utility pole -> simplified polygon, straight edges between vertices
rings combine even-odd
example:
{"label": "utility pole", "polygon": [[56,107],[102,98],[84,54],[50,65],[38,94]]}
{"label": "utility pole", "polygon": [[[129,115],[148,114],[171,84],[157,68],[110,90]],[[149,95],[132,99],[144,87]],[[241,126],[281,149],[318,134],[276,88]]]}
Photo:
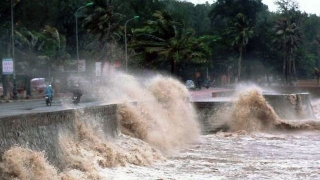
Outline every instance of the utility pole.
{"label": "utility pole", "polygon": [[13,89],[12,91],[13,95],[13,99],[16,100],[18,99],[17,95],[16,78],[16,70],[15,63],[16,65],[15,60],[16,62],[15,58],[14,41],[14,19],[13,0],[11,0],[11,36],[12,40],[11,38],[12,51],[13,67]]}

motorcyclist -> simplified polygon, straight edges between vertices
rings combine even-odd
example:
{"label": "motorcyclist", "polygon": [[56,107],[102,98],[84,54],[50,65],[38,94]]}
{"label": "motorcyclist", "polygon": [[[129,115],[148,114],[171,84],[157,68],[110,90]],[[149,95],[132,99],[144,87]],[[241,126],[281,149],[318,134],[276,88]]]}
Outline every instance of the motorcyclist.
{"label": "motorcyclist", "polygon": [[54,93],[54,89],[52,87],[50,83],[47,87],[46,85],[45,92],[45,96],[49,96],[48,97],[50,100],[51,102],[53,99]]}
{"label": "motorcyclist", "polygon": [[82,93],[81,89],[80,89],[78,84],[76,84],[72,92],[73,92],[73,97],[76,97],[73,102],[76,104],[78,104],[80,101],[81,95],[82,97]]}

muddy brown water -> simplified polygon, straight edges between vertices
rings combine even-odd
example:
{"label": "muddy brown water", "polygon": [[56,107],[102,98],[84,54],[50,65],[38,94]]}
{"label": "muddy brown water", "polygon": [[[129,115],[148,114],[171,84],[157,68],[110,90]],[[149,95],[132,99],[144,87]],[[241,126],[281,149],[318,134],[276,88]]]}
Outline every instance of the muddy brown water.
{"label": "muddy brown water", "polygon": [[[75,179],[96,179],[133,180],[137,179],[172,180],[237,179],[320,179],[320,154],[317,149],[320,145],[319,136],[320,100],[312,99],[312,107],[315,113],[315,119],[291,121],[279,117],[271,106],[266,101],[258,88],[252,88],[239,94],[239,98],[227,112],[221,112],[218,116],[212,117],[213,122],[219,121],[227,124],[232,128],[227,132],[220,132],[213,134],[202,135],[197,114],[193,105],[187,102],[189,91],[178,81],[169,77],[157,76],[142,85],[132,76],[120,74],[116,81],[108,88],[108,100],[112,100],[111,92],[115,92],[114,101],[122,100],[123,106],[119,109],[118,116],[121,126],[119,136],[115,139],[102,139],[99,127],[94,125],[94,119],[87,123],[80,118],[76,120],[78,129],[75,133],[78,137],[78,141],[73,141],[68,138],[68,133],[61,133],[60,144],[64,150],[66,168],[60,172],[46,161],[45,152],[34,151],[21,147],[13,147],[4,154],[0,166],[1,179],[41,180],[46,179],[68,180]],[[137,100],[146,98],[155,100],[152,105],[143,103],[133,106],[125,101],[126,99]],[[123,86],[123,82],[131,83],[129,87]],[[118,92],[119,88],[124,96]],[[120,78],[122,82],[118,84]]]}

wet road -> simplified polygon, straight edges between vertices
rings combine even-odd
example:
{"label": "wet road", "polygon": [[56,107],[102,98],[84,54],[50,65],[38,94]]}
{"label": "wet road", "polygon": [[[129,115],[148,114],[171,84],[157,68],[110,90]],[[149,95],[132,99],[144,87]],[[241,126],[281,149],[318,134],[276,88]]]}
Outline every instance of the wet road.
{"label": "wet road", "polygon": [[[60,99],[55,99],[52,104],[52,106],[46,106],[45,103],[44,99],[37,99],[31,100],[21,101],[6,103],[0,103],[0,117],[23,114],[43,112],[58,111],[69,109],[73,109],[78,108],[91,106],[104,104],[106,103],[94,101],[96,102],[94,102],[89,100],[85,100],[82,102],[77,106],[73,105],[71,102],[70,98],[58,98]],[[194,102],[195,101],[226,101],[230,99],[223,97],[219,97],[213,98],[212,95],[213,92],[228,90],[224,88],[211,88],[207,89],[203,88],[200,90],[196,90],[190,91],[190,101]]]}
{"label": "wet road", "polygon": [[74,105],[71,103],[71,99],[59,99],[53,100],[52,105],[50,106],[46,106],[44,99],[34,99],[36,100],[31,100],[21,101],[6,103],[0,103],[0,117],[10,116],[13,115],[17,115],[33,113],[48,112],[59,111],[69,109],[73,109],[85,107],[88,107],[102,104],[102,102],[83,101],[78,105]]}
{"label": "wet road", "polygon": [[194,90],[190,91],[190,101],[194,102],[203,101],[230,101],[230,98],[228,97],[213,97],[213,94],[217,94],[230,91],[230,89],[224,88],[211,88],[207,89],[203,88],[200,90]]}

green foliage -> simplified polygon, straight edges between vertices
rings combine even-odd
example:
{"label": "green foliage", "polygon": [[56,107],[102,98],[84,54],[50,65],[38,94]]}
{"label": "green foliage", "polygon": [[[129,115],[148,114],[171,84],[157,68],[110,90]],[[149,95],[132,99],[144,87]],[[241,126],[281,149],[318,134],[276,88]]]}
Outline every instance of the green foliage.
{"label": "green foliage", "polygon": [[278,0],[274,2],[276,3],[274,4],[278,5],[278,11],[282,16],[283,17],[287,19],[292,22],[300,22],[301,14],[300,16],[301,12],[299,10],[299,6],[297,2],[294,0]]}
{"label": "green foliage", "polygon": [[197,63],[205,62],[206,58],[210,53],[208,46],[200,39],[194,38],[194,30],[189,30],[184,28],[184,21],[180,19],[175,20],[172,15],[164,11],[158,11],[154,14],[155,20],[149,20],[146,25],[142,28],[133,30],[134,34],[134,39],[129,47],[135,48],[137,52],[139,52],[138,56],[148,57],[148,56],[153,58],[153,61],[157,61],[160,63],[154,63],[154,65],[158,65],[162,63],[169,63],[171,71],[171,73],[175,73],[175,68],[176,64],[185,61],[189,61]]}
{"label": "green foliage", "polygon": [[228,37],[231,39],[229,39],[231,42],[231,46],[237,46],[237,47],[241,46],[245,46],[248,44],[249,40],[253,35],[254,33],[254,29],[252,25],[251,24],[251,20],[246,19],[246,18],[243,14],[239,13],[230,23],[229,27],[226,32]]}
{"label": "green foliage", "polygon": [[238,68],[238,79],[240,80],[241,75],[242,63],[242,56],[243,50],[248,43],[250,38],[253,36],[254,32],[250,19],[249,20],[241,13],[239,13],[230,23],[230,25],[226,32],[229,39],[227,39],[231,42],[231,46],[236,46],[239,51]]}
{"label": "green foliage", "polygon": [[285,84],[290,83],[291,85],[291,79],[295,77],[296,73],[294,72],[296,71],[295,66],[295,62],[292,58],[295,52],[299,46],[301,42],[301,38],[302,38],[300,30],[296,23],[290,23],[286,18],[282,18],[276,22],[276,24],[274,27],[274,41],[278,48],[282,51],[283,55],[283,72],[284,82]]}
{"label": "green foliage", "polygon": [[191,22],[190,24],[192,28],[196,31],[196,35],[199,36],[206,34],[210,34],[211,33],[210,24],[210,18],[208,17],[211,7],[209,4],[199,4],[201,5],[196,5],[191,12],[190,14],[192,14]]}
{"label": "green foliage", "polygon": [[249,19],[251,19],[253,24],[255,24],[259,12],[263,9],[263,5],[261,1],[262,0],[217,0],[212,9],[209,15],[212,21],[218,18],[219,19],[232,19],[238,15],[240,13],[242,14]]}
{"label": "green foliage", "polygon": [[105,1],[95,1],[97,2],[93,10],[89,10],[88,13],[89,14],[84,20],[84,28],[90,33],[94,34],[99,35],[99,40],[101,40],[104,38],[108,39],[112,38],[113,39],[117,39],[117,29],[118,31],[120,24],[119,26],[120,21],[124,16],[121,14],[114,11],[115,7],[111,5],[103,3]]}
{"label": "green foliage", "polygon": [[[192,71],[210,68],[209,72],[217,76],[229,70],[236,71],[236,60],[243,61],[244,65],[252,65],[251,60],[259,61],[264,65],[266,70],[277,74],[284,73],[287,79],[291,76],[306,77],[311,77],[314,67],[320,68],[320,18],[314,14],[301,13],[295,0],[277,0],[278,9],[277,13],[269,12],[261,0],[219,0],[204,4],[195,5],[189,2],[174,0],[92,0],[93,6],[83,8],[78,13],[78,31],[80,56],[85,59],[114,61],[119,60],[124,61],[124,23],[136,15],[140,16],[139,20],[129,23],[127,27],[127,36],[129,48],[128,54],[135,57],[134,61],[130,61],[132,67],[163,69],[178,73],[187,69]],[[27,62],[31,65],[42,62],[56,65],[68,62],[76,58],[76,49],[75,12],[85,5],[90,1],[84,0],[58,0],[28,1],[14,0],[14,17],[15,53],[19,62]],[[1,0],[0,5],[0,57],[7,57],[11,55],[11,15],[10,0]],[[47,57],[40,60],[36,57]],[[243,55],[239,52],[243,48]]]}

